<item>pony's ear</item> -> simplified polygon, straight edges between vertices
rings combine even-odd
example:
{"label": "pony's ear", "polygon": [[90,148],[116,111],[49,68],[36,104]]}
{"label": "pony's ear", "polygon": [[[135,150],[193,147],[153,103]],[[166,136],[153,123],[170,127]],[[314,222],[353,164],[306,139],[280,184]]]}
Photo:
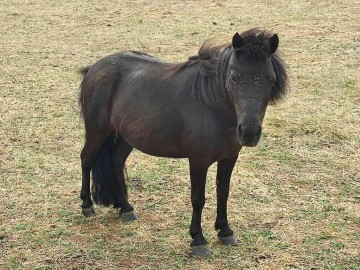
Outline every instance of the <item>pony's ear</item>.
{"label": "pony's ear", "polygon": [[234,50],[239,50],[244,44],[244,39],[237,33],[236,32],[232,39],[232,46]]}
{"label": "pony's ear", "polygon": [[275,34],[270,38],[269,38],[270,54],[272,55],[277,50],[279,43],[279,39],[277,34]]}

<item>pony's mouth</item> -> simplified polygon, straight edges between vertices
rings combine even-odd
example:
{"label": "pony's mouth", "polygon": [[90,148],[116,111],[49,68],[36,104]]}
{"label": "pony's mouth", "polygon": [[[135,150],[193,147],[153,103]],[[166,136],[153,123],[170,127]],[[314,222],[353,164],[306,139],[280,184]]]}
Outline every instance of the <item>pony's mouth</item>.
{"label": "pony's mouth", "polygon": [[251,140],[240,140],[238,137],[239,144],[242,146],[250,147],[254,147],[257,146],[258,143],[260,138],[256,138],[250,141]]}

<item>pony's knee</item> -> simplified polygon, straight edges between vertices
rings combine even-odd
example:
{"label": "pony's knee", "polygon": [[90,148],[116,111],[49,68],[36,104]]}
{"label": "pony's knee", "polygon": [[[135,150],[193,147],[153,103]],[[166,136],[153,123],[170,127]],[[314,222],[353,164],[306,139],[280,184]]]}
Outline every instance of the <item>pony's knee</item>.
{"label": "pony's knee", "polygon": [[191,201],[192,201],[192,205],[194,209],[202,209],[204,207],[205,203],[205,196],[195,196],[197,197],[193,197]]}
{"label": "pony's knee", "polygon": [[87,172],[91,170],[94,162],[94,157],[89,155],[85,149],[85,147],[81,152],[80,156],[82,169],[85,172]]}

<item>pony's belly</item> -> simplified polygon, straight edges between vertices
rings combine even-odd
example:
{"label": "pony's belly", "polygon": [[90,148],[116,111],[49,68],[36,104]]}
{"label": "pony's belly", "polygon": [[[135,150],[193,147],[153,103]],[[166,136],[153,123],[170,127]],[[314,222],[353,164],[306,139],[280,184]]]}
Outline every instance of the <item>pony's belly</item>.
{"label": "pony's belly", "polygon": [[129,136],[124,136],[124,139],[131,145],[138,150],[146,154],[159,157],[181,158],[185,158],[186,157],[177,143],[168,143],[167,140],[161,140],[151,139],[137,138],[132,136],[128,137]]}
{"label": "pony's belly", "polygon": [[134,112],[120,113],[121,117],[114,118],[112,122],[113,127],[117,130],[118,134],[124,138],[130,145],[144,153],[155,156],[180,158],[185,157],[182,150],[180,139],[180,133],[177,127],[179,127],[179,121],[166,121],[160,116],[152,113],[146,114],[134,114]]}

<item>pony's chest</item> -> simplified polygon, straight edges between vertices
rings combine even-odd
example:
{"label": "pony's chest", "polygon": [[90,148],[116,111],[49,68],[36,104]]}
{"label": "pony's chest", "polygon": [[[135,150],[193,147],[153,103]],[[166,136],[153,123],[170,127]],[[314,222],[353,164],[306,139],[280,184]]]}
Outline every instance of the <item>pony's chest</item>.
{"label": "pony's chest", "polygon": [[237,155],[241,149],[241,147],[238,141],[235,129],[228,128],[224,128],[216,127],[218,128],[213,128],[203,131],[203,138],[198,138],[198,142],[199,148],[203,148],[199,152],[206,156],[213,162],[225,159]]}
{"label": "pony's chest", "polygon": [[238,141],[236,134],[236,132],[232,130],[229,131],[222,135],[222,141],[217,145],[219,145],[218,152],[216,159],[217,161],[232,157],[236,155],[240,152],[241,148],[241,146]]}

